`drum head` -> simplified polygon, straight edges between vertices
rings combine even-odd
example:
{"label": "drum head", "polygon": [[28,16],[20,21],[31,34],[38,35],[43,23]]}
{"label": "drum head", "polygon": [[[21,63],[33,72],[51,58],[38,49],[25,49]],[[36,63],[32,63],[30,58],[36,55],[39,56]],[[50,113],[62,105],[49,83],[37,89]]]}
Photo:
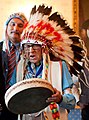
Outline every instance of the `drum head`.
{"label": "drum head", "polygon": [[18,114],[19,112],[19,114],[23,113],[25,114],[30,113],[34,113],[39,111],[43,109],[49,105],[50,104],[46,103],[47,98],[51,96],[53,94],[52,91],[48,90],[50,89],[44,88],[30,88],[26,90],[24,90],[22,91],[13,96],[10,100],[8,104],[8,108],[13,112]]}
{"label": "drum head", "polygon": [[[32,87],[26,88],[24,90],[24,88],[20,91],[12,95],[11,94],[12,91],[10,87],[10,91],[6,93],[5,101],[7,102],[6,104],[8,109],[12,112],[18,114],[29,114],[33,113],[38,112],[43,109],[47,107],[50,103],[48,103],[46,102],[47,98],[49,98],[53,93],[54,92],[50,89],[42,85],[42,87],[37,85],[35,88],[32,84]],[[10,96],[10,95],[11,95],[11,99]],[[10,93],[9,95],[8,93]],[[8,98],[9,96],[9,100]]]}

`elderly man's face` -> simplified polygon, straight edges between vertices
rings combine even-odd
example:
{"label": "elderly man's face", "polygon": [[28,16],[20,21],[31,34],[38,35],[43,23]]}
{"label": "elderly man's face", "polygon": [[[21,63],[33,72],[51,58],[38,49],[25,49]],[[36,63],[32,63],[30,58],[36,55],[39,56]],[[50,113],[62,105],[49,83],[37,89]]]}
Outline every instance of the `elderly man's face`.
{"label": "elderly man's face", "polygon": [[30,59],[28,60],[32,63],[38,64],[39,62],[42,58],[42,50],[41,45],[35,44],[24,44],[23,48],[24,46],[24,52],[25,58]]}
{"label": "elderly man's face", "polygon": [[10,41],[12,41],[14,43],[19,43],[20,41],[20,37],[22,33],[24,26],[24,22],[23,22],[19,19],[17,18],[13,18],[15,19],[11,19],[8,25],[6,31],[7,29],[6,33],[7,31],[7,35]]}

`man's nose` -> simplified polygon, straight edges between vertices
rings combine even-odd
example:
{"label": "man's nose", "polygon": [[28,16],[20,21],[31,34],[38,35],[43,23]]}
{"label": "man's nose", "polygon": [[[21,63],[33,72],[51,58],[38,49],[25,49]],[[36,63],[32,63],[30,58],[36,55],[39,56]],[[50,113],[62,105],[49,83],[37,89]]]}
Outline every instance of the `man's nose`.
{"label": "man's nose", "polygon": [[14,30],[18,30],[18,26],[17,24],[14,26]]}
{"label": "man's nose", "polygon": [[33,46],[30,46],[30,52],[34,52]]}

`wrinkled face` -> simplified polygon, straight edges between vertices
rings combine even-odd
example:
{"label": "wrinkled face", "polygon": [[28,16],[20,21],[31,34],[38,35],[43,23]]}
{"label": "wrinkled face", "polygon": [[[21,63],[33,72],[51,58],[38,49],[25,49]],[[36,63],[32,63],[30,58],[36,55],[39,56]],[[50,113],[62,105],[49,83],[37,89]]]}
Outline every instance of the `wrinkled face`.
{"label": "wrinkled face", "polygon": [[24,22],[17,18],[13,18],[13,20],[12,18],[8,24],[7,29],[6,28],[7,35],[10,41],[14,43],[19,43],[21,41],[20,38],[21,35],[24,27]]}
{"label": "wrinkled face", "polygon": [[42,50],[41,45],[35,44],[24,44],[23,47],[24,51],[23,52],[25,58],[28,59],[30,59],[28,60],[32,63],[38,64],[41,59],[42,59]]}

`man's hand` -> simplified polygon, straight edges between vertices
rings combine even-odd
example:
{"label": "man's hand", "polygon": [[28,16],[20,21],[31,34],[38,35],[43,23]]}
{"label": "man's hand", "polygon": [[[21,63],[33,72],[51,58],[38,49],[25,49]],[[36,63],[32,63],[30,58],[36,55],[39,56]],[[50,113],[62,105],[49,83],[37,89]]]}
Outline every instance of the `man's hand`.
{"label": "man's hand", "polygon": [[54,93],[51,97],[46,100],[46,102],[54,102],[59,103],[61,101],[62,97],[61,92],[56,89],[55,87],[54,89]]}

